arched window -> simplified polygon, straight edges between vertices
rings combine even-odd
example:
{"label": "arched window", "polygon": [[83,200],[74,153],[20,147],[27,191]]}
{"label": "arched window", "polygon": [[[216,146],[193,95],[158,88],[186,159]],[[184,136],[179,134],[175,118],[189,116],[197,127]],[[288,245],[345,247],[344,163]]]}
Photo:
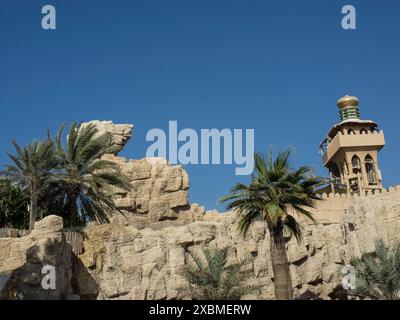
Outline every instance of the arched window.
{"label": "arched window", "polygon": [[354,174],[358,174],[357,173],[361,172],[361,163],[359,158],[358,158],[355,154],[352,159],[352,170]]}
{"label": "arched window", "polygon": [[360,134],[368,134],[367,130],[366,129],[362,129],[360,132]]}
{"label": "arched window", "polygon": [[369,155],[368,154],[365,158],[365,167],[369,184],[376,184],[377,182],[375,168],[374,162],[371,156]]}
{"label": "arched window", "polygon": [[330,170],[332,174],[332,177],[335,179],[339,179],[340,177],[340,173],[338,165],[335,162],[332,166],[331,164]]}
{"label": "arched window", "polygon": [[329,169],[331,178],[331,183],[337,187],[334,188],[338,187],[340,188],[341,183],[341,179],[339,166],[335,163],[333,163],[330,167]]}
{"label": "arched window", "polygon": [[349,135],[355,134],[355,131],[353,129],[349,129],[347,132],[348,136]]}

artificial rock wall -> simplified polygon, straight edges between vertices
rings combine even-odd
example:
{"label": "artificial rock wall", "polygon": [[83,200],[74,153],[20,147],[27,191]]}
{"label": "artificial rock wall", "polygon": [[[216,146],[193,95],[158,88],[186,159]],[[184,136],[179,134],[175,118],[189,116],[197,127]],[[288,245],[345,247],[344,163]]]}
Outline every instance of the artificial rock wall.
{"label": "artificial rock wall", "polygon": [[179,165],[172,166],[168,164],[166,160],[162,158],[147,158],[140,160],[130,160],[112,155],[107,155],[105,158],[117,163],[122,173],[128,177],[132,185],[132,189],[128,191],[115,189],[115,204],[121,212],[115,212],[111,220],[114,224],[135,225],[138,227],[142,227],[162,221],[167,221],[174,222],[175,225],[190,222],[196,220],[196,217],[204,214],[204,209],[198,205],[194,204],[189,204],[188,193],[190,184],[188,175],[184,169]]}
{"label": "artificial rock wall", "polygon": [[[254,258],[246,267],[253,275],[247,280],[260,286],[242,299],[274,299],[273,277],[270,259],[268,229],[263,221],[256,221],[245,237],[237,232],[237,218],[235,212],[219,213],[212,211],[205,212],[201,206],[188,203],[189,176],[181,166],[171,166],[163,159],[127,160],[112,154],[106,157],[116,162],[124,173],[130,177],[133,187],[129,192],[115,190],[115,199],[120,211],[112,215],[110,224],[98,225],[91,223],[85,228],[84,253],[75,257],[64,240],[60,225],[51,223],[57,217],[47,218],[35,227],[47,231],[47,224],[54,225],[51,232],[34,231],[31,235],[17,239],[0,239],[0,281],[3,275],[13,275],[14,284],[29,283],[30,268],[37,268],[40,263],[49,259],[58,265],[61,275],[60,290],[53,298],[79,297],[85,299],[190,299],[185,279],[181,274],[183,266],[191,261],[190,252],[201,254],[202,247],[229,247],[231,261],[250,255]],[[317,222],[301,219],[303,237],[300,243],[286,234],[287,249],[295,295],[312,294],[327,299],[342,296],[340,267],[364,252],[373,252],[375,240],[382,238],[389,244],[400,239],[400,188],[396,187],[374,195],[370,194],[364,197],[352,197],[336,195],[324,195],[313,212]],[[44,244],[48,239],[59,239],[56,251],[46,251]],[[42,252],[42,258],[31,260],[29,252],[30,247],[43,248],[34,252]],[[34,291],[22,298],[42,297],[40,291]],[[29,285],[38,287],[37,276]],[[119,127],[118,132],[124,132],[124,128]],[[24,271],[15,273],[15,269]]]}
{"label": "artificial rock wall", "polygon": [[[230,247],[231,251],[230,259],[235,260],[247,255],[253,256],[253,260],[247,267],[252,271],[253,277],[249,279],[249,284],[253,282],[262,286],[250,295],[242,298],[267,299],[274,299],[273,278],[269,254],[269,239],[265,223],[261,221],[256,222],[245,237],[237,232],[236,223],[237,219],[234,213],[206,213],[201,220],[180,226],[158,225],[156,230],[149,227],[140,230],[134,226],[109,225],[89,226],[86,230],[85,253],[79,257],[90,274],[90,280],[95,279],[98,285],[95,293],[99,299],[181,299],[190,297],[187,293],[185,280],[180,273],[184,264],[191,262],[189,252],[201,253],[202,246]],[[342,266],[363,252],[373,252],[375,240],[382,238],[389,243],[400,239],[400,189],[396,189],[374,196],[354,199],[349,208],[344,211],[340,222],[326,222],[313,224],[306,220],[302,220],[303,238],[299,244],[287,234],[287,249],[296,297],[308,291],[325,299],[339,296],[341,279],[340,272]],[[83,276],[79,281],[83,295],[93,296],[94,292],[87,292],[87,288],[93,288]]]}
{"label": "artificial rock wall", "polygon": [[[253,271],[253,277],[248,280],[262,286],[252,294],[244,298],[270,299],[274,297],[272,272],[269,254],[269,243],[266,225],[261,221],[256,222],[245,237],[237,232],[237,214],[230,212],[221,214],[214,211],[206,212],[198,204],[190,205],[188,201],[189,178],[182,166],[170,166],[165,159],[156,158],[137,160],[129,160],[111,155],[109,159],[115,161],[124,173],[129,176],[134,187],[130,192],[116,192],[116,202],[124,215],[116,214],[111,225],[90,226],[86,229],[85,252],[81,257],[86,275],[80,278],[82,296],[96,296],[101,299],[180,299],[189,298],[185,281],[181,274],[182,266],[190,262],[190,252],[200,253],[203,246],[229,247],[231,251],[230,259],[235,260],[247,255],[253,256],[253,261],[246,267]],[[376,239],[382,238],[389,243],[397,239],[400,232],[400,191],[398,186],[374,195],[370,194],[364,197],[353,197],[346,195],[323,194],[316,208],[312,210],[317,223],[302,219],[303,236],[301,244],[287,234],[287,248],[296,296],[309,291],[323,298],[334,297],[341,293],[341,266],[363,252],[373,252]],[[96,288],[94,293],[84,288]],[[97,286],[92,285],[95,278]]]}
{"label": "artificial rock wall", "polygon": [[[35,224],[35,228],[29,235],[18,238],[0,238],[0,299],[72,299],[78,296],[73,295],[72,282],[73,275],[71,246],[66,242],[65,235],[63,231],[63,222],[61,217],[55,216],[48,216]],[[44,290],[42,284],[42,280],[46,273],[42,273],[43,267],[48,266],[55,267],[55,290]]]}

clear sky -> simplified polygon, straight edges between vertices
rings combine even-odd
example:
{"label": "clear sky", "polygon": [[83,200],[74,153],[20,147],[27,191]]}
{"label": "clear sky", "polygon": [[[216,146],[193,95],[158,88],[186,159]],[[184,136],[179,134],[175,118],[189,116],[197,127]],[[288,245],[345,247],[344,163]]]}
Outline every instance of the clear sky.
{"label": "clear sky", "polygon": [[[153,128],[167,129],[169,120],[177,120],[179,129],[224,128],[255,128],[256,150],[266,152],[271,144],[278,151],[290,146],[294,148],[293,165],[312,165],[318,175],[327,175],[318,152],[319,143],[332,124],[338,122],[337,99],[346,94],[359,96],[362,119],[376,120],[385,133],[387,145],[380,153],[380,163],[386,187],[400,182],[399,157],[400,43],[400,1],[370,1],[296,0],[287,1],[247,0],[178,0],[124,0],[62,0],[0,0],[0,163],[8,162],[4,151],[12,151],[11,139],[23,144],[34,138],[44,137],[48,127],[54,132],[64,121],[111,120],[117,123],[134,123],[134,135],[122,155],[132,158],[143,158],[150,143],[145,141],[146,132]],[[217,199],[226,194],[234,183],[249,178],[235,176],[234,165],[190,165],[185,167],[189,173],[191,181],[190,201],[203,204],[209,209],[216,208]],[[57,30],[47,32],[41,28],[41,7],[46,4],[55,5],[57,12]],[[341,7],[347,4],[353,4],[357,11],[357,29],[345,31],[341,27]]]}

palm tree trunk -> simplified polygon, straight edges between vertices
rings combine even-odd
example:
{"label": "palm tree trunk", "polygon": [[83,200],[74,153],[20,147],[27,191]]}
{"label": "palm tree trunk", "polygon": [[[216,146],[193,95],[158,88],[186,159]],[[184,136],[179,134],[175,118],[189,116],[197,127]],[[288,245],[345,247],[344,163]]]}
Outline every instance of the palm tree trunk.
{"label": "palm tree trunk", "polygon": [[75,216],[77,215],[76,208],[76,202],[77,196],[75,192],[75,189],[73,189],[70,194],[69,196],[68,209],[68,214],[70,219],[69,224],[70,224],[69,227],[75,226],[76,220],[77,217]]}
{"label": "palm tree trunk", "polygon": [[29,231],[32,231],[34,227],[35,223],[36,214],[37,208],[37,197],[35,193],[36,192],[31,192],[30,206],[29,209]]}
{"label": "palm tree trunk", "polygon": [[274,280],[275,294],[277,300],[293,300],[293,292],[290,273],[289,264],[286,251],[285,245],[285,241],[283,235],[283,230],[282,226],[278,226],[274,227],[269,227],[270,239],[270,252],[273,272],[274,276]]}

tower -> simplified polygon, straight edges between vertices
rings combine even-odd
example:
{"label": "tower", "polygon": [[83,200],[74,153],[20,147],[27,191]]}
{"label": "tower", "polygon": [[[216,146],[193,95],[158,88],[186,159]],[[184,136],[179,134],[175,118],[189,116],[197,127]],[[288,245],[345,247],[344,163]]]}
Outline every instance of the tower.
{"label": "tower", "polygon": [[330,180],[330,185],[322,190],[326,192],[356,194],[364,194],[369,191],[373,191],[382,189],[382,176],[378,164],[378,152],[385,144],[383,131],[378,131],[376,122],[369,120],[360,120],[359,102],[358,98],[353,96],[345,96],[337,101],[340,117],[340,122],[332,127],[320,145],[321,152],[324,166],[329,170]]}

